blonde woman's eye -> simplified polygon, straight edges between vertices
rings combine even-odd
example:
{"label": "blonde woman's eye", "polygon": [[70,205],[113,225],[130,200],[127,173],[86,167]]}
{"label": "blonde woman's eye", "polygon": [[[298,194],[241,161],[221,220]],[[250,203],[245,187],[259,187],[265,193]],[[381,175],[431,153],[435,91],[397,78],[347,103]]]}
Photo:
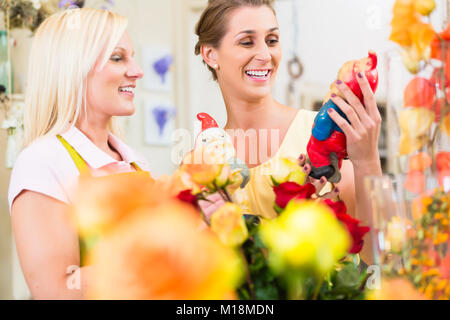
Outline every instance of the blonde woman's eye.
{"label": "blonde woman's eye", "polygon": [[122,60],[122,57],[117,55],[115,55],[111,57],[111,60],[115,62],[120,62],[118,61]]}
{"label": "blonde woman's eye", "polygon": [[280,41],[277,39],[269,39],[268,42],[270,45],[275,45]]}

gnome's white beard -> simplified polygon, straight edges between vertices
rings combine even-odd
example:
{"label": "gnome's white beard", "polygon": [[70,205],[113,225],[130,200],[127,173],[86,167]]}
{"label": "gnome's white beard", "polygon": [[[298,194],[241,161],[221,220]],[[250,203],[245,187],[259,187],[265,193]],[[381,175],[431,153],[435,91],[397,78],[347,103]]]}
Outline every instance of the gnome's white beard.
{"label": "gnome's white beard", "polygon": [[235,157],[235,150],[230,137],[224,130],[217,128],[212,128],[204,131],[199,134],[196,140],[195,149],[202,148],[206,155],[208,159],[213,161],[216,163],[225,163],[231,158]]}

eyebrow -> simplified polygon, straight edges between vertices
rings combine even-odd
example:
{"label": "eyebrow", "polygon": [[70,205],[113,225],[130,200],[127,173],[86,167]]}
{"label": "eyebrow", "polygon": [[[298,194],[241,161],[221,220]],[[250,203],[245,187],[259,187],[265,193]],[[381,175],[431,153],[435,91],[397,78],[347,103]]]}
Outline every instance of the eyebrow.
{"label": "eyebrow", "polygon": [[[128,52],[127,51],[125,48],[121,47],[115,47],[114,51],[115,50],[119,50],[124,52]],[[133,57],[135,53],[133,50],[131,54]]]}
{"label": "eyebrow", "polygon": [[[257,32],[253,30],[245,30],[240,32],[235,36],[239,36],[241,34],[254,34]],[[273,32],[279,30],[278,26],[273,28],[269,29],[268,32]]]}

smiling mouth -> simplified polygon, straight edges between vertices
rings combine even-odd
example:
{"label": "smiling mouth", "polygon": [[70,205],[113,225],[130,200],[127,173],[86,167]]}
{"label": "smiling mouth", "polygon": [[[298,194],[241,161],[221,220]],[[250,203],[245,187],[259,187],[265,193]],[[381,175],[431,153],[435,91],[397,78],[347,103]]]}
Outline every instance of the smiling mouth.
{"label": "smiling mouth", "polygon": [[267,80],[272,71],[271,69],[265,69],[261,70],[249,70],[245,71],[246,76],[247,76],[253,80],[262,81]]}
{"label": "smiling mouth", "polygon": [[135,86],[126,86],[122,87],[118,87],[120,88],[118,90],[120,94],[124,94],[134,96]]}

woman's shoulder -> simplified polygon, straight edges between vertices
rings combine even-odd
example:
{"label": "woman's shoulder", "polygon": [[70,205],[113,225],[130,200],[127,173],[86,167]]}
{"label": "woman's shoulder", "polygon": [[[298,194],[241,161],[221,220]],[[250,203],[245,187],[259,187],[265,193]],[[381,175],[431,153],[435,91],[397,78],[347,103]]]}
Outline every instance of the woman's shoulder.
{"label": "woman's shoulder", "polygon": [[296,136],[305,134],[309,136],[311,130],[315,119],[317,114],[317,112],[309,110],[303,109],[296,109],[293,117],[292,118],[291,123],[287,132],[286,136]]}
{"label": "woman's shoulder", "polygon": [[309,122],[313,123],[316,116],[317,116],[317,112],[315,111],[303,109],[299,109],[297,114],[296,118],[304,122]]}
{"label": "woman's shoulder", "polygon": [[279,155],[285,157],[287,156],[292,157],[298,157],[301,153],[305,153],[307,144],[311,136],[311,132],[317,112],[309,110],[302,109],[298,109],[293,119],[282,144],[279,151]]}
{"label": "woman's shoulder", "polygon": [[310,124],[312,125],[317,114],[317,112],[315,111],[305,109],[301,108],[296,108],[283,105],[280,104],[281,107],[282,108],[278,110],[282,110],[283,118],[287,118],[289,120],[290,124],[289,129],[293,127],[298,127],[299,124]]}
{"label": "woman's shoulder", "polygon": [[10,208],[15,198],[24,190],[38,192],[65,202],[68,202],[63,186],[67,173],[64,169],[64,165],[70,162],[70,157],[64,153],[65,150],[60,143],[58,139],[55,137],[44,137],[40,138],[22,150],[17,157],[12,171],[9,186],[9,200]]}
{"label": "woman's shoulder", "polygon": [[57,148],[57,143],[58,141],[56,137],[50,136],[46,136],[38,139],[22,149],[18,156],[17,161],[22,160],[22,161],[30,159],[39,161],[42,160],[50,159],[52,154]]}
{"label": "woman's shoulder", "polygon": [[48,167],[54,166],[63,161],[67,161],[68,154],[61,143],[56,136],[46,136],[38,139],[33,142],[29,145],[24,148],[19,154],[16,159],[13,171],[17,168],[29,167],[33,167],[33,168],[45,166]]}

